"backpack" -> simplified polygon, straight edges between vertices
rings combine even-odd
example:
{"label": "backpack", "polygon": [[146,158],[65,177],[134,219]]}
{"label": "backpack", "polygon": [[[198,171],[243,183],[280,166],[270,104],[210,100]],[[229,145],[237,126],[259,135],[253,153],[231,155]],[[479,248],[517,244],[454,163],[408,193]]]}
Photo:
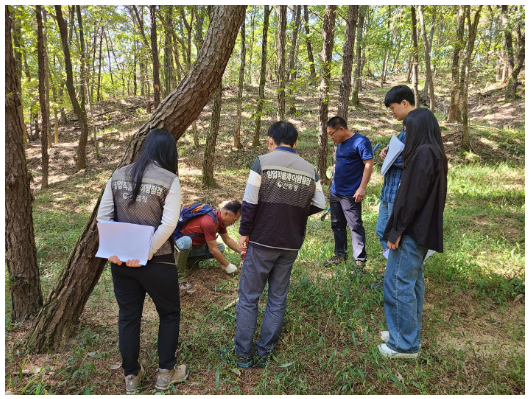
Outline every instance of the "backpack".
{"label": "backpack", "polygon": [[[207,214],[213,218],[216,224],[218,221],[218,217],[215,209],[207,204],[203,204],[199,202],[190,203],[184,204],[181,210],[176,228],[173,233],[174,241],[186,235],[180,231],[187,222],[191,219],[195,217]],[[197,233],[193,234],[186,234],[187,236],[192,237],[202,235],[202,233]]]}

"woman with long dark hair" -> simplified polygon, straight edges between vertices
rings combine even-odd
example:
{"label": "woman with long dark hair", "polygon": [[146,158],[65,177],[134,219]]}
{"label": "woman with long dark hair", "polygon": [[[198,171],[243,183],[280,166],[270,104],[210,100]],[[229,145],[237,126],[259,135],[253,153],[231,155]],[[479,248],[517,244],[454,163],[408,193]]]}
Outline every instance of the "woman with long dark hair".
{"label": "woman with long dark hair", "polygon": [[115,171],[106,186],[98,212],[97,221],[111,220],[128,223],[153,226],[155,230],[152,240],[147,265],[141,266],[136,259],[124,260],[114,256],[110,257],[115,295],[119,306],[119,343],[126,384],[126,394],[134,394],[145,373],[139,361],[140,343],[140,328],[143,306],[146,293],[151,297],[156,306],[159,317],[158,350],[159,358],[159,367],[157,375],[156,389],[165,390],[173,383],[183,381],[188,375],[188,367],[184,365],[177,366],[175,354],[178,342],[180,319],[180,297],[177,271],[175,265],[171,235],[176,226],[180,212],[181,192],[179,180],[176,174],[178,157],[175,139],[167,130],[154,129],[149,132],[135,161],[131,164]]}
{"label": "woman with long dark hair", "polygon": [[382,336],[389,340],[378,347],[381,354],[386,357],[399,358],[415,358],[419,355],[424,289],[423,263],[429,249],[443,253],[443,213],[446,199],[448,162],[445,154],[438,122],[432,112],[424,107],[409,112],[406,122],[406,139],[403,154],[404,170],[391,215],[384,231],[383,238],[388,241],[389,252],[384,279],[384,309],[388,333],[383,331]]}

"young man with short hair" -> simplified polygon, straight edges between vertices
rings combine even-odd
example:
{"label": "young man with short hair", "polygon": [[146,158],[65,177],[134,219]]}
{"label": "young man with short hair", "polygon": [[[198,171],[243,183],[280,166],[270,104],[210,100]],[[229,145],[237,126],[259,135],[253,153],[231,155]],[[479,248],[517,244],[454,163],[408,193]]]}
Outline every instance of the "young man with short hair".
{"label": "young man with short hair", "polygon": [[226,245],[237,253],[241,253],[239,246],[228,234],[227,227],[235,223],[241,217],[241,205],[239,201],[234,200],[225,204],[220,210],[216,210],[217,221],[209,214],[194,217],[185,223],[180,232],[184,235],[175,241],[177,251],[176,264],[178,270],[179,288],[185,291],[192,289],[193,285],[187,282],[187,260],[191,260],[198,261],[206,258],[210,255],[219,262],[226,273],[231,274],[238,270],[236,266],[228,261],[223,255],[226,247],[222,244],[217,242],[216,237],[218,233]]}
{"label": "young man with short hair", "polygon": [[327,130],[329,137],[337,146],[335,172],[330,194],[331,221],[335,244],[334,256],[330,260],[323,262],[326,268],[344,262],[347,258],[347,242],[346,227],[349,226],[351,233],[353,256],[357,266],[364,266],[366,261],[365,240],[365,232],[362,220],[362,202],[365,197],[365,191],[371,176],[373,165],[373,154],[371,144],[368,138],[358,133],[352,132],[348,129],[346,119],[336,116],[327,121]]}
{"label": "young man with short hair", "polygon": [[[325,207],[325,201],[318,175],[313,165],[301,158],[296,151],[298,132],[290,122],[279,121],[271,125],[268,131],[269,153],[256,158],[251,168],[242,205],[242,217],[239,231],[241,236],[239,240],[240,249],[247,252],[243,263],[238,290],[239,301],[236,306],[236,332],[234,343],[221,348],[220,358],[230,364],[245,368],[253,366],[264,367],[268,362],[281,334],[287,302],[292,266],[304,241],[307,219],[312,214],[322,211]],[[256,328],[258,312],[258,302],[267,281],[269,286],[267,303],[261,330],[260,338],[256,343],[256,357],[253,336]]]}

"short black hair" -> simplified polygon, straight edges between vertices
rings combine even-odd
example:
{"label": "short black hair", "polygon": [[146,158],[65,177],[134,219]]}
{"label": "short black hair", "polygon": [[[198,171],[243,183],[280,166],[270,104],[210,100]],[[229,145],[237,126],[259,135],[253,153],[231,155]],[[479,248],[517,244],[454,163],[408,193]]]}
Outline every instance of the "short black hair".
{"label": "short black hair", "polygon": [[268,136],[271,137],[277,146],[283,144],[289,145],[291,148],[297,142],[298,132],[293,124],[289,122],[283,121],[279,121],[274,123],[269,127],[268,132]]}
{"label": "short black hair", "polygon": [[346,129],[348,129],[347,125],[347,121],[343,118],[339,116],[335,116],[328,120],[326,127],[331,127],[332,129],[336,129],[340,127],[342,127]]}
{"label": "short black hair", "polygon": [[384,101],[385,107],[389,107],[391,103],[395,103],[399,104],[404,100],[408,101],[413,107],[415,104],[415,99],[413,91],[406,85],[398,85],[391,88],[386,94]]}
{"label": "short black hair", "polygon": [[239,212],[241,212],[241,206],[242,206],[240,202],[236,200],[232,200],[228,202],[221,208],[227,210],[235,214],[235,215]]}

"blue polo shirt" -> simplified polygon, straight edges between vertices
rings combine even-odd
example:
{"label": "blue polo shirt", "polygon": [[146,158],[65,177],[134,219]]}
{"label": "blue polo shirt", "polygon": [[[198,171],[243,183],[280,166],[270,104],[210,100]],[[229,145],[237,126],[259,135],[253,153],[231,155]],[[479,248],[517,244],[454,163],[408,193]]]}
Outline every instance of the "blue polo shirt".
{"label": "blue polo shirt", "polygon": [[337,145],[336,154],[336,166],[331,191],[334,195],[354,195],[361,183],[365,166],[363,162],[373,158],[372,146],[368,138],[356,132],[352,137]]}

